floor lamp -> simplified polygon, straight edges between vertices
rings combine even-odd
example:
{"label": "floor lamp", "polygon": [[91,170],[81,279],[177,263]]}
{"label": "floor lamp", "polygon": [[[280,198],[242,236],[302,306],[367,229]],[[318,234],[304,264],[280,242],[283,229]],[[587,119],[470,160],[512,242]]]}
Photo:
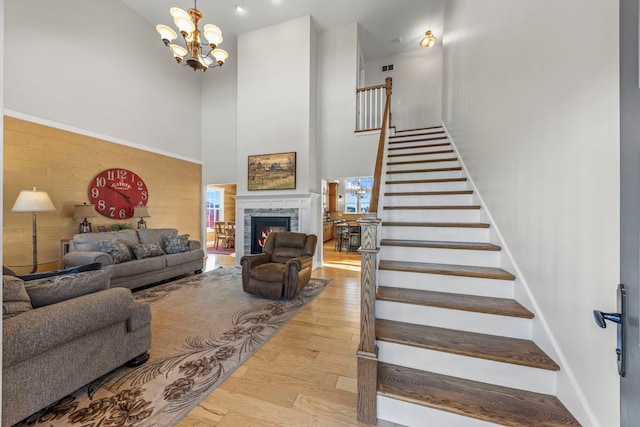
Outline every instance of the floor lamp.
{"label": "floor lamp", "polygon": [[31,273],[35,273],[38,267],[37,256],[37,235],[36,212],[55,211],[55,208],[47,192],[43,191],[37,191],[34,186],[33,190],[22,190],[19,194],[12,208],[12,212],[32,212],[32,218],[33,228],[32,232],[33,252],[33,268]]}

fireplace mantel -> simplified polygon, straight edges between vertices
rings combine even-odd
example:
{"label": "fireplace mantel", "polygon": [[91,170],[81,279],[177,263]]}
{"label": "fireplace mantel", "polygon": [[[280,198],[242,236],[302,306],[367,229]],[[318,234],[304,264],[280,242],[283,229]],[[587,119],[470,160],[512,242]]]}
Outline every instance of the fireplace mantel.
{"label": "fireplace mantel", "polygon": [[[251,252],[250,243],[250,216],[286,216],[291,218],[291,231],[319,235],[319,245],[321,245],[321,217],[320,194],[314,193],[301,193],[299,194],[284,194],[236,195],[236,256],[235,265],[239,266],[241,257]],[[317,267],[321,246],[317,247],[315,260]]]}

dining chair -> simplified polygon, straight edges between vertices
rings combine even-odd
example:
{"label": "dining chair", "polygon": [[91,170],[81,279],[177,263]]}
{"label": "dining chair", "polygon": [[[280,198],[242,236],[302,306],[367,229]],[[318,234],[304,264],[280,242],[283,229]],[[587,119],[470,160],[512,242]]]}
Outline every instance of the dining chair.
{"label": "dining chair", "polygon": [[224,222],[215,222],[214,225],[216,237],[215,240],[215,246],[217,250],[218,248],[220,240],[221,242],[222,240],[224,246],[226,246],[228,238],[228,235],[226,227]]}

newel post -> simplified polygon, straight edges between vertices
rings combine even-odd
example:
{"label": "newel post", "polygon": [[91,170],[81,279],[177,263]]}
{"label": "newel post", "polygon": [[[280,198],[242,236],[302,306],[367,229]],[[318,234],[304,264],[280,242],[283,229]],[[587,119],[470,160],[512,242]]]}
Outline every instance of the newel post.
{"label": "newel post", "polygon": [[361,227],[361,244],[360,248],[361,258],[361,308],[360,331],[360,341],[357,354],[358,365],[357,380],[358,393],[357,398],[357,405],[358,421],[373,425],[377,424],[377,410],[376,406],[377,386],[377,370],[378,350],[376,345],[375,326],[375,300],[377,285],[377,255],[379,251],[377,236],[378,227],[381,222],[374,211],[372,213],[365,214],[358,221]]}

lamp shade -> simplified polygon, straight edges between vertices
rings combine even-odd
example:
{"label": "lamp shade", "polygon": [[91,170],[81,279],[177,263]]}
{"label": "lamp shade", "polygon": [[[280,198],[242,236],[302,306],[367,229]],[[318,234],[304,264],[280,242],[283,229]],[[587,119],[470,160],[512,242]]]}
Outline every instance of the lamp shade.
{"label": "lamp shade", "polygon": [[175,31],[171,28],[165,25],[160,24],[156,26],[156,29],[161,36],[163,40],[168,40],[169,42],[172,41],[177,38],[177,35]]}
{"label": "lamp shade", "polygon": [[85,204],[81,205],[75,205],[75,209],[74,211],[73,218],[78,219],[82,219],[96,216],[95,205],[91,204]]}
{"label": "lamp shade", "polygon": [[150,217],[149,213],[148,212],[148,208],[145,206],[138,206],[134,207],[133,217],[142,217],[140,218]]}
{"label": "lamp shade", "polygon": [[34,186],[33,190],[22,190],[19,194],[12,208],[12,212],[36,212],[55,211],[55,208],[47,192],[43,191],[37,191]]}

